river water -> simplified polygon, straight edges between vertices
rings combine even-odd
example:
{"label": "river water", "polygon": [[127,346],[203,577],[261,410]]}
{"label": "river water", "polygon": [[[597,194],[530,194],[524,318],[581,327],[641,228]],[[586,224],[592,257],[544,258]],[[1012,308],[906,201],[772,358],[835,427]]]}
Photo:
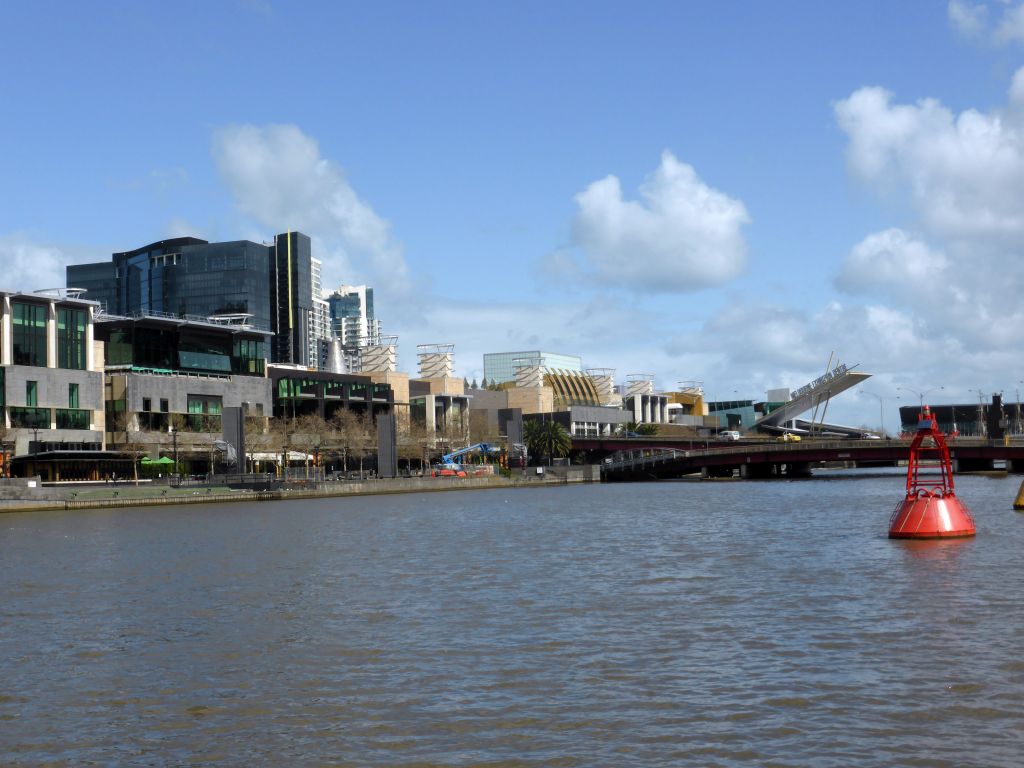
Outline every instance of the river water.
{"label": "river water", "polygon": [[957,491],[976,515],[977,538],[942,542],[888,541],[887,518],[904,490],[901,475],[858,477],[848,471],[826,481],[676,482],[486,491],[269,503],[0,515],[0,765],[681,766],[1011,766],[1024,761],[1024,578],[1019,563],[1024,544],[1024,516],[1011,510],[1020,478],[960,476]]}

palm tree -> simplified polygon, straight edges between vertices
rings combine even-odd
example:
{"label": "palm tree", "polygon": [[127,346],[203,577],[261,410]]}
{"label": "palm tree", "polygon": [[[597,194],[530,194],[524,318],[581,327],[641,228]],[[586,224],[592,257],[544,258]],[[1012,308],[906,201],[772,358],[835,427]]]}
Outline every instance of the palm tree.
{"label": "palm tree", "polygon": [[552,458],[565,456],[570,452],[572,445],[571,437],[565,428],[560,424],[552,420],[532,420],[524,422],[524,438],[531,454],[535,456],[547,456],[550,462]]}

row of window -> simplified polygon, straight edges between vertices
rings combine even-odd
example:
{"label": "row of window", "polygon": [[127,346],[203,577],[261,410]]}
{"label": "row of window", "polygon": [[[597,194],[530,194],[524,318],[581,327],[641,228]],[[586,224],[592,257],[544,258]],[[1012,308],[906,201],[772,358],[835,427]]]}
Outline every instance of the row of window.
{"label": "row of window", "polygon": [[[47,366],[47,323],[48,307],[44,305],[12,301],[12,357],[14,364],[41,367]],[[58,307],[57,312],[57,368],[84,370],[86,366],[86,342],[87,312],[81,309]]]}
{"label": "row of window", "polygon": [[[12,428],[47,429],[51,428],[51,408],[13,406],[8,408]],[[56,413],[55,420],[57,429],[71,429],[86,430],[90,429],[90,411],[79,409],[59,409],[54,409]]]}
{"label": "row of window", "polygon": [[[30,380],[26,382],[26,406],[30,407],[34,407],[38,406],[38,382]],[[75,383],[68,383],[68,407],[72,409],[79,409],[79,384]]]}

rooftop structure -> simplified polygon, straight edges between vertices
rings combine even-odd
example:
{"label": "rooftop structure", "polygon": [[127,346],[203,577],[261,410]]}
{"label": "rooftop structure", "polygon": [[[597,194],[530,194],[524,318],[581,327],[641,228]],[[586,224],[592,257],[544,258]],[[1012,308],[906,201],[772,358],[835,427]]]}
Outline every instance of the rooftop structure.
{"label": "rooftop structure", "polygon": [[583,372],[582,358],[578,356],[547,352],[535,350],[512,352],[488,353],[483,355],[484,373],[484,379],[491,384],[499,384],[516,381],[516,367],[523,365],[523,361],[533,360],[544,369],[549,369],[572,372]]}

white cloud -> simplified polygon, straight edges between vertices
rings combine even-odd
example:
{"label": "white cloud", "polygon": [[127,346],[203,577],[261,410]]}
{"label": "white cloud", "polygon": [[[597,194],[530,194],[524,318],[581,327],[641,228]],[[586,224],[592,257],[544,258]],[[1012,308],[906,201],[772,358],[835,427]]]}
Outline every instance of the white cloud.
{"label": "white cloud", "polygon": [[834,106],[838,123],[850,139],[847,156],[851,171],[866,182],[906,193],[929,233],[944,237],[1020,238],[1024,233],[1024,211],[1020,204],[1024,197],[1024,124],[1014,110],[984,114],[970,108],[956,115],[933,99],[924,99],[913,105],[892,104],[892,94],[880,88],[872,87],[860,89]]}
{"label": "white cloud", "polygon": [[1024,324],[1024,190],[1024,68],[1014,75],[1005,107],[984,112],[972,108],[955,113],[933,98],[910,104],[896,103],[892,94],[880,88],[861,88],[834,106],[837,122],[848,137],[847,160],[851,173],[880,194],[880,199],[904,219],[901,226],[868,235],[845,257],[836,280],[838,289],[886,304],[850,305],[837,310],[832,328],[838,344],[861,359],[869,370],[885,371],[885,390],[892,395],[897,385],[920,390],[943,384],[945,399],[963,399],[971,389],[999,390],[1013,383],[1024,348],[1018,331]]}
{"label": "white cloud", "polygon": [[4,269],[3,285],[5,289],[29,292],[42,289],[61,287],[66,285],[65,266],[72,261],[64,251],[57,247],[39,244],[22,234],[17,233],[0,236],[0,262]]}
{"label": "white cloud", "polygon": [[966,0],[950,0],[947,9],[948,20],[955,31],[963,37],[973,41],[984,42],[998,46],[1024,42],[1024,3],[1015,3],[1004,0],[996,2],[970,2]]}
{"label": "white cloud", "polygon": [[665,151],[657,170],[640,185],[640,200],[624,200],[618,177],[610,176],[593,183],[575,197],[579,209],[573,224],[573,242],[582,250],[585,270],[598,283],[648,291],[683,292],[724,284],[741,273],[746,264],[747,248],[740,228],[750,221],[743,203],[705,184],[690,165],[678,161],[671,152]]}
{"label": "white cloud", "polygon": [[1000,43],[1024,42],[1024,4],[1007,8],[1004,13],[1001,20],[995,30],[994,35],[995,40]]}
{"label": "white cloud", "polygon": [[965,37],[975,39],[981,37],[985,32],[988,22],[988,8],[983,4],[968,3],[961,0],[951,0],[948,5],[948,18],[955,30]]}
{"label": "white cloud", "polygon": [[916,288],[943,282],[949,262],[943,253],[934,251],[924,242],[898,228],[891,228],[868,236],[854,247],[844,261],[836,282],[839,289],[854,292],[870,292],[892,293],[904,297],[914,292]]}
{"label": "white cloud", "polygon": [[232,193],[240,211],[275,233],[299,229],[314,240],[315,256],[324,260],[325,287],[342,280],[352,283],[366,281],[395,292],[407,288],[408,272],[401,246],[392,237],[390,224],[361,199],[349,183],[340,167],[321,156],[317,142],[293,125],[238,125],[221,128],[214,137],[213,152],[220,174]]}

